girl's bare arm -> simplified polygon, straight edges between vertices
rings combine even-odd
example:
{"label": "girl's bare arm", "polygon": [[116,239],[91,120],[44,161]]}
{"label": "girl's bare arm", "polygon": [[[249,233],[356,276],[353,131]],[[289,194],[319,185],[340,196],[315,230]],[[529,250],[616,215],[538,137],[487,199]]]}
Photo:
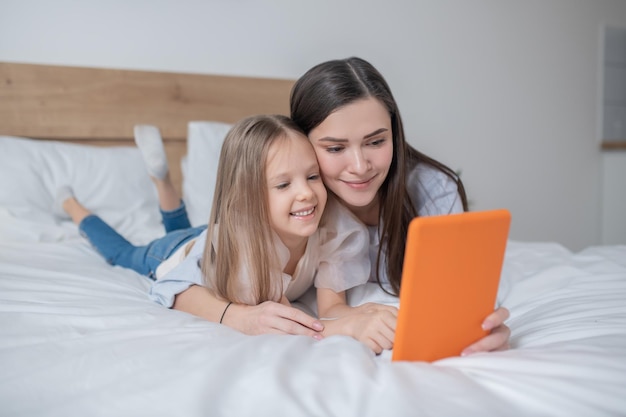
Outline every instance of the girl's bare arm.
{"label": "girl's bare arm", "polygon": [[268,301],[255,306],[251,306],[240,304],[231,304],[222,317],[228,301],[219,299],[206,288],[197,285],[193,285],[176,296],[173,308],[202,318],[217,323],[222,318],[222,323],[246,334],[254,335],[268,333],[277,333],[301,335],[306,335],[321,340],[324,327],[320,321],[293,307],[279,303]]}

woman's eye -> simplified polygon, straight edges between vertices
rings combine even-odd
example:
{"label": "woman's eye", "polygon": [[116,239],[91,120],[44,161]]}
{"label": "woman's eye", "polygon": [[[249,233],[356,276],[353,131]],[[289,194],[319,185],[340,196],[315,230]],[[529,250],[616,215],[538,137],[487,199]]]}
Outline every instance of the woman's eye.
{"label": "woman's eye", "polygon": [[369,141],[369,145],[376,147],[381,146],[386,140],[385,138],[381,138],[379,139],[374,140],[370,142]]}
{"label": "woman's eye", "polygon": [[327,152],[332,153],[337,153],[343,150],[343,147],[341,146],[331,146],[333,147],[328,147],[326,148]]}

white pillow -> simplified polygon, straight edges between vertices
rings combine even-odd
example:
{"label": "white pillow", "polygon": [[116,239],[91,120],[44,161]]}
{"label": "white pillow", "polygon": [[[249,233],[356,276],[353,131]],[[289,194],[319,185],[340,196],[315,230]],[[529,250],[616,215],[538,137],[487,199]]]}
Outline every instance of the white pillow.
{"label": "white pillow", "polygon": [[183,199],[186,205],[190,221],[193,226],[204,225],[208,223],[215,187],[219,157],[224,139],[232,125],[225,123],[210,121],[193,121],[188,123],[187,155],[182,165],[183,177]]}
{"label": "white pillow", "polygon": [[[46,236],[40,235],[37,240],[66,238],[70,235],[77,236],[77,230],[70,221],[62,221],[54,217],[51,210],[57,188],[63,185],[71,185],[78,200],[133,243],[145,243],[164,233],[158,210],[158,201],[155,188],[148,176],[139,150],[134,147],[103,147],[11,137],[0,136],[0,207],[3,213],[3,224],[8,217],[15,219],[17,224],[36,223],[47,231]],[[58,233],[53,233],[54,227],[58,228]]]}

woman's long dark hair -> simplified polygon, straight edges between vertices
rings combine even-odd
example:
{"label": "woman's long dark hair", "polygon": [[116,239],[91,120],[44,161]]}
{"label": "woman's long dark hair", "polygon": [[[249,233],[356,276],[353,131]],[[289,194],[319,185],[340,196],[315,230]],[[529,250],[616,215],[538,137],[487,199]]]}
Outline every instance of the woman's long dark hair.
{"label": "woman's long dark hair", "polygon": [[388,111],[391,119],[393,147],[393,156],[388,175],[378,193],[380,212],[379,230],[380,240],[375,271],[375,276],[380,286],[385,290],[379,277],[381,254],[386,251],[386,270],[393,294],[399,294],[407,231],[410,221],[417,216],[416,207],[407,190],[406,177],[418,163],[423,163],[442,172],[456,182],[464,210],[467,210],[467,200],[462,182],[450,168],[418,151],[406,142],[402,121],[397,104],[385,79],[369,62],[357,57],[328,61],[315,66],[305,73],[293,86],[290,99],[291,117],[307,134],[321,123],[334,111],[357,100],[373,97],[380,101]]}

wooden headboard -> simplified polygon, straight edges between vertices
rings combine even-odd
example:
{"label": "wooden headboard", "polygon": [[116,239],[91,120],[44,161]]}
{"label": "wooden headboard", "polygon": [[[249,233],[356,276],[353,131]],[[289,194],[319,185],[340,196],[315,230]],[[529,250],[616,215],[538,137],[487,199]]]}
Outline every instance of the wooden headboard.
{"label": "wooden headboard", "polygon": [[172,178],[179,188],[181,183],[180,158],[186,153],[187,122],[194,120],[211,120],[231,123],[245,116],[264,113],[289,114],[289,93],[294,81],[290,80],[142,71],[10,63],[0,62],[0,135],[20,136],[36,139],[69,141],[102,146],[121,145],[134,146],[132,135],[134,124],[154,124],[160,128],[168,154]]}

